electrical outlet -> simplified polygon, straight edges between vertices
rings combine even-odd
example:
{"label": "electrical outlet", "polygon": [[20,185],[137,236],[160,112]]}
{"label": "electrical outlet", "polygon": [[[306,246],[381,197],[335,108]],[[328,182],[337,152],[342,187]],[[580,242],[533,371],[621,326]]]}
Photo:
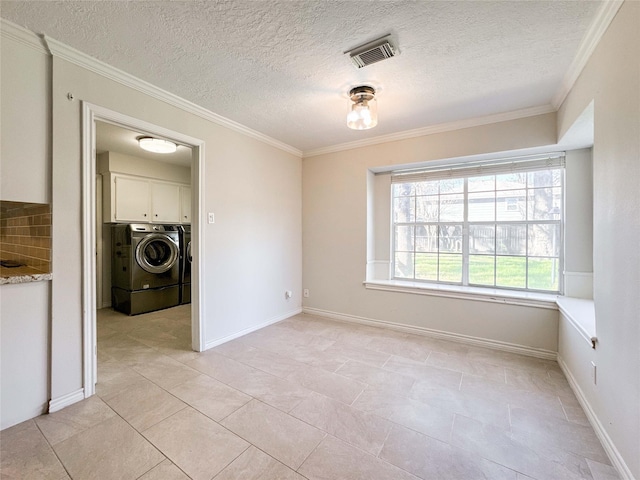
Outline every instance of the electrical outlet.
{"label": "electrical outlet", "polygon": [[285,299],[290,299],[292,296],[292,291],[285,291]]}
{"label": "electrical outlet", "polygon": [[591,378],[593,382],[594,385],[598,384],[597,383],[597,368],[595,362],[591,361]]}
{"label": "electrical outlet", "polygon": [[215,218],[214,213],[208,213],[208,223],[210,224],[214,224],[215,222]]}
{"label": "electrical outlet", "polygon": [[309,289],[304,289],[303,292],[303,296],[306,298],[310,297],[309,296]]}

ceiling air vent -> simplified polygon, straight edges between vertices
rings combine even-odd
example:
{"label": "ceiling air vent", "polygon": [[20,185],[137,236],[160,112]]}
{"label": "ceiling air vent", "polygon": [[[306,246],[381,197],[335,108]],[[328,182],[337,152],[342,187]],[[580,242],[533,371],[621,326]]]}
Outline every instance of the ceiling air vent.
{"label": "ceiling air vent", "polygon": [[361,68],[397,55],[398,53],[389,42],[389,35],[355,48],[344,53],[350,55],[351,60],[357,68]]}

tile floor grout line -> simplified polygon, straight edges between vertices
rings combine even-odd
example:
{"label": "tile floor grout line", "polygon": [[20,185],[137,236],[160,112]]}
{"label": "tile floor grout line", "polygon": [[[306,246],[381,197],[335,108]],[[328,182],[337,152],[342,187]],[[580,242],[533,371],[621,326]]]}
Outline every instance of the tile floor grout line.
{"label": "tile floor grout line", "polygon": [[162,454],[164,458],[157,463],[148,470],[143,473],[139,476],[138,475],[137,480],[141,479],[140,478],[148,473],[157,467],[166,460],[168,460],[168,458]]}
{"label": "tile floor grout line", "polygon": [[[27,420],[32,421],[39,433],[45,441],[57,460],[64,470],[69,477],[72,478],[70,473],[62,460],[59,456],[54,447],[44,434],[44,433],[40,427],[34,419]],[[82,433],[81,431],[77,433]],[[48,411],[47,414],[48,416]],[[1,476],[1,471],[0,474]]]}
{"label": "tile floor grout line", "polygon": [[244,450],[243,450],[216,473],[212,476],[210,480],[213,480],[221,474],[234,462],[254,445],[252,443],[247,441],[248,445]]}

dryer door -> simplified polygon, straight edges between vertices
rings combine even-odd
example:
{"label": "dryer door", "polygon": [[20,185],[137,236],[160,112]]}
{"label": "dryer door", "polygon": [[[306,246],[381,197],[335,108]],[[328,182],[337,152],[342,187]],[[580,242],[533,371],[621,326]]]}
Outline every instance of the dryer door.
{"label": "dryer door", "polygon": [[177,244],[172,239],[165,235],[157,233],[146,235],[138,244],[135,253],[136,261],[140,267],[148,273],[157,274],[163,273],[171,269],[177,262],[179,255],[179,249]]}

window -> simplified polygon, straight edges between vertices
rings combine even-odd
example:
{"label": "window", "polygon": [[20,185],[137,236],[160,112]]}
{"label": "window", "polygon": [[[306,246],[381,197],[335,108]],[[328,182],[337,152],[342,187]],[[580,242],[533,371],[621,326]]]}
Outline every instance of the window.
{"label": "window", "polygon": [[560,291],[562,266],[562,215],[564,155],[552,158],[504,161],[476,166],[463,165],[437,169],[407,172],[394,172],[392,179],[392,219],[393,269],[395,279],[498,288],[555,292]]}

